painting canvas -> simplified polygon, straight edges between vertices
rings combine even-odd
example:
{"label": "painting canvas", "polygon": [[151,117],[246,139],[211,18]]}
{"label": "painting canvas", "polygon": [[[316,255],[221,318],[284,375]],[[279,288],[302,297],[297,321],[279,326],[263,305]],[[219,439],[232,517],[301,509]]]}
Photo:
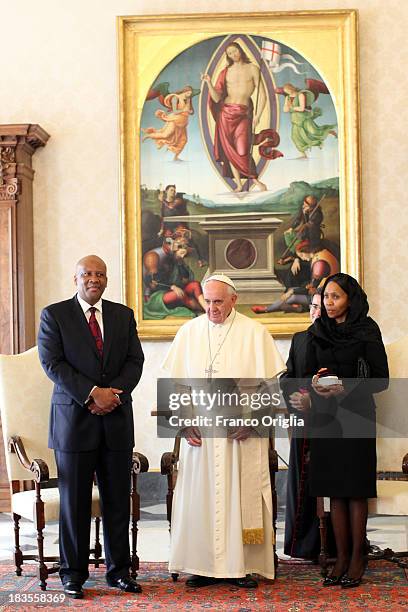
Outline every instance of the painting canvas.
{"label": "painting canvas", "polygon": [[[306,17],[316,39],[330,40],[317,17],[336,18],[331,41],[345,46],[344,29],[356,15],[351,11],[336,14],[268,14],[261,31],[254,15],[246,21],[245,31],[236,28],[237,17],[205,16],[222,31],[203,33],[195,16],[163,19],[167,27],[159,40],[155,23],[145,18],[143,29],[138,18],[126,18],[129,28],[122,35],[122,71],[124,187],[125,275],[128,302],[137,309],[139,328],[146,337],[166,337],[174,334],[180,324],[204,312],[202,281],[213,273],[224,273],[234,280],[239,296],[237,310],[268,325],[274,333],[286,334],[306,326],[309,299],[328,275],[340,269],[359,275],[358,177],[347,176],[346,151],[352,150],[347,159],[357,159],[358,149],[356,133],[350,143],[345,140],[348,122],[358,110],[338,79],[346,73],[346,65],[338,67],[339,56],[334,55],[328,71],[323,53],[312,53],[299,27]],[[182,32],[185,22],[198,29],[194,36]],[[354,223],[357,232],[352,240],[349,231]],[[353,92],[357,81],[346,86]]]}

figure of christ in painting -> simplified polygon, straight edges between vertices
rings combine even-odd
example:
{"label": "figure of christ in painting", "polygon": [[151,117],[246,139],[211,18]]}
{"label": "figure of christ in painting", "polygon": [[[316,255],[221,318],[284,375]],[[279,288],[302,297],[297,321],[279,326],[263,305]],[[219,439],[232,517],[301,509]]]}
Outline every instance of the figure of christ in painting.
{"label": "figure of christ in painting", "polygon": [[290,114],[292,127],[291,132],[291,137],[294,144],[301,154],[301,158],[307,159],[307,151],[317,146],[321,149],[324,142],[329,134],[337,138],[337,134],[335,130],[336,124],[318,125],[314,120],[323,114],[319,107],[311,108],[316,99],[316,94],[308,89],[301,90],[290,83],[286,83],[283,87],[283,91],[285,95],[285,99],[283,111]]}
{"label": "figure of christ in painting", "polygon": [[142,128],[143,135],[142,142],[149,138],[155,141],[157,148],[160,149],[164,146],[174,154],[174,161],[180,161],[179,156],[186,144],[188,139],[187,132],[187,127],[190,115],[194,114],[192,99],[195,90],[190,86],[187,86],[181,90],[164,96],[163,104],[170,112],[159,109],[155,112],[155,116],[162,120],[166,124],[161,128],[157,129],[153,127]]}
{"label": "figure of christ in painting", "polygon": [[[210,109],[215,121],[214,155],[217,161],[221,164],[224,177],[233,178],[236,184],[235,192],[242,191],[241,179],[251,179],[263,192],[267,189],[266,185],[259,180],[255,163],[252,156],[253,134],[255,128],[258,124],[266,103],[266,95],[259,68],[251,62],[239,44],[234,42],[228,45],[226,52],[227,67],[223,69],[214,85],[209,74],[202,74],[202,80],[208,84],[210,99]],[[251,97],[255,91],[257,100],[255,114]]]}
{"label": "figure of christ in painting", "polygon": [[169,315],[180,317],[194,317],[196,313],[200,314],[205,310],[205,305],[200,282],[194,279],[193,272],[184,260],[191,250],[188,240],[182,233],[165,230],[162,246],[146,252],[143,258],[144,300],[143,310],[145,319],[162,319]]}

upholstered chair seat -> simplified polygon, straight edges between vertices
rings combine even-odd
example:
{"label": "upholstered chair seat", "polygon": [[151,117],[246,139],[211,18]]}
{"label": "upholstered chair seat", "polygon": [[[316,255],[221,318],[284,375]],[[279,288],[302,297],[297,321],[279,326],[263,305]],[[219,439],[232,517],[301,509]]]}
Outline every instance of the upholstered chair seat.
{"label": "upholstered chair seat", "polygon": [[[31,490],[12,494],[12,512],[30,521],[35,522],[35,490]],[[41,497],[44,503],[44,513],[45,523],[59,520],[59,495],[58,488],[54,487],[41,490]],[[94,485],[92,493],[92,516],[95,517],[101,516],[98,488]]]}

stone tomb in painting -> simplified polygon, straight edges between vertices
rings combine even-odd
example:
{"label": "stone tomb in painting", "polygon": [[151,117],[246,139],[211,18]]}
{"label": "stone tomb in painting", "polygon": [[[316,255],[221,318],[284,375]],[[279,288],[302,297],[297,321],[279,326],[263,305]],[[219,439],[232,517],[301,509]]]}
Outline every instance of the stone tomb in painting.
{"label": "stone tomb in painting", "polygon": [[261,212],[234,213],[184,216],[172,217],[172,222],[179,221],[197,225],[208,234],[209,246],[209,262],[208,269],[204,277],[214,274],[226,274],[235,282],[239,296],[239,303],[246,304],[274,302],[285,289],[277,279],[274,268],[274,233],[283,221],[273,214],[275,213]]}

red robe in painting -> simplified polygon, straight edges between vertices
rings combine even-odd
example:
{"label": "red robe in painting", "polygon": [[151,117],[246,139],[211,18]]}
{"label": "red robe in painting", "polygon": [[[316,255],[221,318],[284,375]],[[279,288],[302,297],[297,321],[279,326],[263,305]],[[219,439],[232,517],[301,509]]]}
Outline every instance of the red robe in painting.
{"label": "red robe in painting", "polygon": [[233,178],[230,163],[239,170],[241,177],[246,178],[258,178],[256,166],[251,154],[253,109],[252,100],[249,106],[238,104],[225,104],[223,100],[227,95],[226,78],[228,67],[223,69],[218,78],[215,87],[222,97],[220,102],[216,103],[210,98],[209,103],[211,112],[214,118],[216,125],[214,143],[214,151],[215,159],[221,164],[224,177]]}

